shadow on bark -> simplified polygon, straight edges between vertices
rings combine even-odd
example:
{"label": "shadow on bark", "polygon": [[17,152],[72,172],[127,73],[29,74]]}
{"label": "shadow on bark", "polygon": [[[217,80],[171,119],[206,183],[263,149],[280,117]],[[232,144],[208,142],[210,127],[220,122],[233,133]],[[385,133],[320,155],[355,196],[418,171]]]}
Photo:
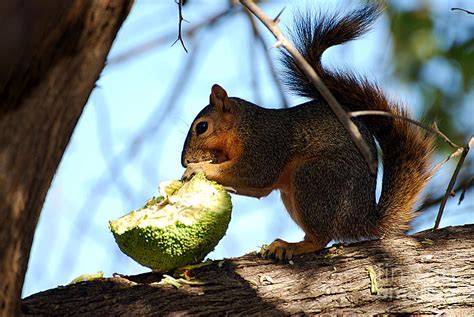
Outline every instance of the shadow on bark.
{"label": "shadow on bark", "polygon": [[[23,310],[25,314],[73,314],[116,315],[121,314],[144,315],[182,314],[245,315],[285,315],[307,313],[357,313],[437,314],[448,311],[454,314],[472,313],[474,306],[474,275],[472,253],[474,249],[474,224],[465,226],[445,228],[434,232],[430,230],[413,235],[336,246],[317,253],[294,257],[293,264],[276,262],[263,259],[256,255],[247,255],[237,258],[227,259],[220,268],[216,260],[212,265],[193,270],[196,279],[206,283],[202,285],[184,285],[177,289],[173,286],[154,283],[161,279],[161,275],[149,273],[134,276],[103,279],[61,287],[36,294],[24,299]],[[369,266],[376,272],[378,294],[372,294],[370,289],[371,283],[368,272]]]}

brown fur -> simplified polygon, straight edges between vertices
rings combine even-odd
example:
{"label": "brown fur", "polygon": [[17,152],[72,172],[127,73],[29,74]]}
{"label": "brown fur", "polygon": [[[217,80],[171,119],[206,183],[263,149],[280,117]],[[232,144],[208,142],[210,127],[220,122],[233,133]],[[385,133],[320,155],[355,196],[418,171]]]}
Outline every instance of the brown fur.
{"label": "brown fur", "polygon": [[[378,140],[383,153],[384,176],[380,201],[376,205],[375,198],[376,175],[371,174],[366,163],[357,150],[347,133],[318,92],[306,79],[290,55],[284,55],[283,62],[287,69],[285,78],[288,85],[296,92],[314,100],[288,109],[266,109],[237,98],[229,98],[224,89],[216,85],[212,88],[209,105],[199,113],[187,136],[182,155],[182,164],[187,168],[185,177],[202,170],[208,178],[234,188],[238,194],[260,197],[267,195],[274,189],[280,190],[284,204],[293,219],[306,233],[305,240],[299,243],[288,243],[278,239],[270,245],[268,252],[280,258],[317,250],[333,239],[350,240],[399,232],[407,229],[413,216],[413,205],[430,176],[428,169],[429,160],[432,150],[432,139],[406,121],[377,116],[359,118],[354,120],[375,156],[376,152],[374,137]],[[295,40],[300,51],[310,63],[340,103],[347,111],[368,110],[381,110],[403,115],[407,114],[398,106],[389,102],[376,86],[349,73],[329,72],[321,66],[320,57],[326,48],[353,39],[366,31],[379,13],[377,6],[370,6],[343,17],[322,17],[314,23],[309,16],[299,18]],[[209,130],[199,135],[196,131],[196,123],[204,120],[209,123]],[[209,162],[204,158],[213,158],[215,162]]]}
{"label": "brown fur", "polygon": [[[373,233],[378,236],[400,230],[406,230],[413,216],[412,209],[418,195],[426,184],[430,176],[428,169],[429,159],[432,153],[432,146],[433,138],[427,135],[406,121],[378,116],[364,118],[371,132],[379,142],[383,153],[384,176],[382,194],[378,207],[379,211],[382,216],[377,226],[373,228]],[[361,10],[355,11],[349,15],[339,19],[326,17],[314,23],[309,15],[298,20],[298,24],[294,37],[300,51],[311,64],[338,101],[345,106],[348,111],[369,110],[379,110],[407,116],[407,112],[397,105],[389,102],[378,87],[350,73],[331,72],[323,68],[320,61],[321,55],[325,49],[332,45],[342,43],[360,35],[368,29],[380,12],[379,6],[371,5]],[[284,63],[287,68],[287,84],[301,95],[316,99],[321,99],[321,95],[306,79],[290,55],[284,55]]]}

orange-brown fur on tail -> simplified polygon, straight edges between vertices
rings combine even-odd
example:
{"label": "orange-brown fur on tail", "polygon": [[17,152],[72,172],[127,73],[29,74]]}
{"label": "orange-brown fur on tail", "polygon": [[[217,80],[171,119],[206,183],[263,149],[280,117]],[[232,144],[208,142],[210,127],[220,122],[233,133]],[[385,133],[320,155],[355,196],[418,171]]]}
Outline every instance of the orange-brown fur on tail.
{"label": "orange-brown fur on tail", "polygon": [[[378,225],[374,227],[374,234],[378,236],[398,230],[407,230],[414,215],[413,210],[414,203],[430,177],[429,166],[430,159],[433,149],[433,138],[407,121],[380,116],[365,117],[368,127],[379,143],[382,151],[384,172],[382,190],[378,206],[381,217]],[[371,5],[341,18],[335,17],[321,16],[315,21],[311,15],[303,15],[296,19],[296,26],[293,37],[298,49],[312,66],[335,97],[348,111],[373,110],[390,112],[399,115],[408,116],[407,111],[389,101],[376,85],[370,83],[366,80],[348,72],[342,73],[325,69],[321,64],[321,54],[330,46],[343,43],[359,36],[369,29],[373,22],[379,16],[380,8],[376,5]],[[314,99],[322,99],[321,95],[298,68],[292,57],[288,54],[283,54],[283,60],[286,70],[284,79],[291,89],[300,95]]]}

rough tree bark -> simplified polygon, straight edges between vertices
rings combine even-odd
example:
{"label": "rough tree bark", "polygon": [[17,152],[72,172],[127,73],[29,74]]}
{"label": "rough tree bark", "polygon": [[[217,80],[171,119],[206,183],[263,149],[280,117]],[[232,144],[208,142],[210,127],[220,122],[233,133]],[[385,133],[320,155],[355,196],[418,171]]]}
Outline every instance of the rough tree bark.
{"label": "rough tree bark", "polygon": [[20,296],[35,228],[49,186],[73,130],[91,91],[104,65],[106,56],[118,30],[130,10],[132,0],[100,0],[96,1],[68,0],[19,1],[13,0],[1,0],[0,5],[0,215],[1,230],[0,235],[0,315],[11,316],[20,313]]}
{"label": "rough tree bark", "polygon": [[[193,270],[195,277],[206,285],[184,285],[177,289],[171,285],[154,283],[161,279],[160,275],[151,273],[135,276],[100,279],[57,288],[36,294],[24,299],[22,307],[25,314],[38,315],[64,314],[83,315],[167,315],[171,314],[242,315],[290,315],[306,313],[325,313],[336,314],[347,313],[376,314],[386,313],[437,314],[441,313],[474,315],[474,224],[461,227],[450,227],[433,232],[427,231],[411,236],[363,242],[302,256],[296,256],[293,264],[277,263],[251,255],[226,260],[222,266],[218,261],[209,266]],[[371,294],[368,267],[372,267],[376,274],[379,291],[378,295]]]}

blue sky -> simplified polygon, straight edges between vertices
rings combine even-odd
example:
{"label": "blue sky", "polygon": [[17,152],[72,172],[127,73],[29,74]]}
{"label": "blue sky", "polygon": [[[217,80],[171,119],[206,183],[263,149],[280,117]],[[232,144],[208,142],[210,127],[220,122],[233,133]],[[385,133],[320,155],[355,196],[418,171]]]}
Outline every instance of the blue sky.
{"label": "blue sky", "polygon": [[[249,24],[245,15],[239,14],[209,30],[195,35],[200,41],[184,38],[190,51],[198,51],[193,68],[185,66],[192,54],[186,54],[178,43],[171,47],[172,40],[166,44],[118,64],[111,63],[107,65],[90,97],[53,181],[42,212],[34,241],[23,296],[68,283],[80,274],[102,271],[108,276],[115,272],[131,274],[149,271],[120,252],[108,228],[108,220],[113,219],[141,206],[147,198],[156,195],[159,181],[180,178],[183,172],[180,162],[181,149],[188,128],[194,117],[208,102],[210,87],[215,83],[222,85],[231,96],[237,96],[254,102],[258,99],[264,100],[261,105],[270,108],[281,107],[280,102],[263,55],[256,55],[260,48],[252,50]],[[261,199],[233,196],[234,209],[232,220],[226,235],[209,257],[215,259],[242,255],[278,238],[296,241],[303,237],[303,233],[292,221],[285,211],[277,193]],[[372,32],[355,42],[331,49],[324,57],[323,62],[332,67],[348,67],[375,80],[392,96],[407,103],[415,116],[420,115],[420,96],[395,80],[390,63],[391,53],[386,20],[383,16],[375,25]],[[177,30],[177,8],[173,1],[138,0],[120,32],[109,55],[110,60],[134,46]],[[183,24],[185,29],[224,9],[227,1],[208,1],[191,1],[189,7],[184,10],[185,17],[190,23]],[[472,198],[459,207],[454,201],[447,206],[442,226],[474,222],[473,214],[464,212],[473,205]],[[282,17],[282,25],[291,25],[291,12],[296,8],[306,7],[310,1],[272,1],[262,7],[271,16],[275,16],[283,6],[288,7]],[[429,185],[442,191],[452,170],[452,166],[446,166]],[[413,222],[415,231],[431,227],[436,213],[434,209]],[[173,104],[169,95],[184,66],[189,80],[180,82],[180,96]],[[259,96],[253,92],[250,68],[252,58],[259,77]],[[335,1],[321,1],[321,7],[342,7]],[[465,118],[474,118],[473,107],[465,111]],[[295,105],[304,100],[289,96],[290,104]],[[273,38],[262,28],[270,48]],[[276,59],[278,49],[270,49],[270,53]],[[399,5],[410,6],[412,1],[401,1]],[[468,125],[473,120],[464,119]]]}

